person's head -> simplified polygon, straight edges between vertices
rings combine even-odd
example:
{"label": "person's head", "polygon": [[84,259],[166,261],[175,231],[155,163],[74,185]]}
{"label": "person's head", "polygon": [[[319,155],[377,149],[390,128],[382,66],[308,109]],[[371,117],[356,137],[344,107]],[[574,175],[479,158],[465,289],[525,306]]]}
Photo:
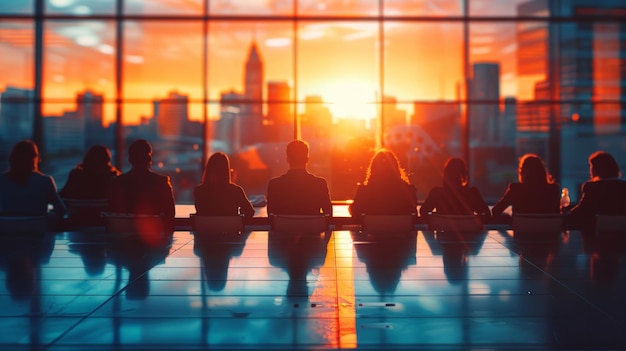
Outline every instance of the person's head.
{"label": "person's head", "polygon": [[293,140],[288,144],[286,148],[286,152],[287,160],[291,168],[295,169],[300,168],[305,168],[308,162],[309,158],[309,144],[302,140]]}
{"label": "person's head", "polygon": [[151,145],[146,139],[140,139],[133,142],[129,147],[129,152],[128,159],[133,167],[138,166],[144,166],[149,167],[152,162],[152,149]]}
{"label": "person's head", "polygon": [[228,157],[225,153],[221,152],[216,152],[208,159],[203,176],[202,184],[226,184],[231,182],[230,162]]}
{"label": "person's head", "polygon": [[31,172],[38,170],[39,154],[37,145],[32,140],[23,140],[15,144],[12,149],[9,156],[9,176],[12,180],[21,184],[26,183],[28,177]]}
{"label": "person's head", "polygon": [[408,183],[408,179],[397,158],[392,151],[386,149],[382,149],[375,153],[375,154],[372,158],[366,174],[365,184],[379,183],[402,180]]}
{"label": "person's head", "polygon": [[539,184],[543,184],[552,183],[552,177],[547,171],[543,161],[541,158],[534,154],[525,154],[520,158],[518,170],[518,179],[520,183]]}
{"label": "person's head", "polygon": [[613,156],[607,152],[603,151],[597,151],[590,155],[588,160],[590,168],[590,175],[592,179],[596,179],[617,178],[621,176],[619,166]]}
{"label": "person's head", "polygon": [[451,158],[446,161],[444,166],[443,173],[443,185],[449,187],[462,187],[467,186],[469,180],[468,171],[465,163],[463,159],[459,158]]}
{"label": "person's head", "polygon": [[111,152],[106,146],[102,145],[95,145],[90,148],[85,155],[82,162],[82,167],[87,170],[105,170],[111,168]]}

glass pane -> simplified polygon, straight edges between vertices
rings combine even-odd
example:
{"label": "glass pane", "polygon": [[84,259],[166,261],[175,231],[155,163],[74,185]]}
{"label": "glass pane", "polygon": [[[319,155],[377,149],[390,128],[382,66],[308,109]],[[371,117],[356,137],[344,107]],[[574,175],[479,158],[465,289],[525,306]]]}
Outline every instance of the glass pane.
{"label": "glass pane", "polygon": [[129,14],[164,15],[199,15],[203,14],[204,8],[204,2],[210,0],[187,0],[183,1],[167,0],[126,0],[124,3],[124,13]]}
{"label": "glass pane", "polygon": [[298,0],[298,15],[305,16],[346,16],[350,17],[365,16],[378,16],[379,12],[379,0],[362,0],[358,1],[354,0],[345,1],[327,0]]}
{"label": "glass pane", "polygon": [[0,169],[6,170],[8,155],[13,145],[18,141],[32,136],[32,126],[34,109],[33,60],[34,24],[30,21],[5,21],[0,22],[0,63]]}
{"label": "glass pane", "polygon": [[531,16],[546,17],[550,15],[547,9],[549,0],[478,0],[469,0],[469,12],[470,16]]}
{"label": "glass pane", "polygon": [[265,194],[270,179],[283,173],[286,169],[284,145],[293,138],[293,32],[291,23],[253,22],[212,22],[209,31],[209,92],[212,103],[210,107],[211,125],[211,139],[215,146],[220,146],[222,150],[214,149],[210,151],[223,151],[228,154],[235,170],[238,184],[242,185],[248,194]]}
{"label": "glass pane", "polygon": [[[59,174],[67,174],[71,168],[75,166],[89,147],[98,143],[113,147],[112,130],[105,128],[114,119],[114,104],[110,102],[115,100],[115,50],[114,45],[115,27],[112,21],[46,21],[44,36],[43,98],[45,102],[42,107],[44,117],[44,137],[47,153],[47,166],[56,168],[47,170]],[[56,180],[64,180],[66,176],[62,176]]]}
{"label": "glass pane", "polygon": [[[534,143],[519,143],[520,149],[516,150],[515,114],[511,110],[515,106],[504,104],[504,99],[518,97],[518,84],[533,85],[525,90],[535,91],[538,81],[545,79],[545,65],[547,61],[545,54],[541,57],[542,50],[547,39],[536,35],[537,23],[521,23],[517,25],[513,22],[503,22],[470,23],[470,72],[471,82],[468,96],[471,103],[468,110],[470,140],[471,178],[473,185],[477,186],[488,202],[495,202],[504,192],[509,182],[517,181],[517,156],[530,151],[525,149],[525,145],[529,146]],[[547,153],[537,154],[547,162]],[[528,66],[538,62],[536,67]],[[523,80],[518,74],[528,78]]]}
{"label": "glass pane", "polygon": [[417,188],[419,199],[424,200],[430,188],[441,185],[441,171],[447,158],[461,155],[460,134],[460,105],[454,101],[458,96],[459,83],[463,81],[462,42],[462,23],[422,23],[388,22],[385,27],[385,95],[383,133],[385,146],[394,150],[409,173],[410,178]]}
{"label": "glass pane", "polygon": [[30,14],[34,13],[34,9],[33,0],[23,0],[19,1],[4,1],[0,2],[0,14]]}
{"label": "glass pane", "polygon": [[384,14],[387,16],[430,16],[435,17],[456,16],[460,16],[463,14],[463,10],[462,6],[463,0],[384,0]]}
{"label": "glass pane", "polygon": [[251,15],[260,16],[283,15],[288,15],[293,14],[295,0],[274,0],[270,1],[266,0],[213,0],[209,2],[210,4],[209,12],[213,15]]}
{"label": "glass pane", "polygon": [[124,63],[124,95],[123,118],[127,144],[138,138],[145,138],[152,142],[155,153],[159,155],[153,162],[154,168],[172,177],[177,202],[192,202],[192,196],[188,188],[198,182],[201,170],[198,154],[201,154],[202,136],[203,104],[202,69],[202,23],[198,21],[174,22],[163,21],[155,22],[133,22],[125,22]]}
{"label": "glass pane", "polygon": [[353,198],[357,183],[363,181],[374,143],[376,131],[379,102],[379,79],[378,22],[358,22],[304,22],[299,25],[298,63],[298,113],[301,123],[301,137],[311,143],[311,171],[328,179],[332,198],[337,200]]}
{"label": "glass pane", "polygon": [[45,12],[48,14],[60,14],[82,16],[87,16],[95,14],[115,14],[116,0],[45,0]]}
{"label": "glass pane", "polygon": [[[562,184],[571,189],[575,199],[579,197],[580,185],[589,178],[587,158],[590,154],[598,150],[607,151],[615,157],[623,172],[626,166],[626,145],[624,135],[626,128],[626,106],[623,100],[626,95],[624,82],[626,62],[624,51],[626,44],[626,28],[623,23],[603,21],[604,22],[569,23],[561,25],[559,46],[561,79],[560,84],[560,99],[574,103],[563,103],[558,113],[559,121],[563,123],[560,136],[561,140]],[[593,8],[586,11],[593,12]]]}

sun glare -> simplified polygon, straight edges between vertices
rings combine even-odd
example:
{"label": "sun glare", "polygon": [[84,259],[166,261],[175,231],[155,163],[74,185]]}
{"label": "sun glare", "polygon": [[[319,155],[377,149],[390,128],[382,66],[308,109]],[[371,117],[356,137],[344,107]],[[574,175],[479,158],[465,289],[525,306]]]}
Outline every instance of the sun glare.
{"label": "sun glare", "polygon": [[346,82],[342,84],[336,84],[328,88],[323,96],[334,118],[367,119],[371,119],[375,118],[377,113],[376,96],[375,90],[372,86],[362,83],[355,82],[351,83]]}

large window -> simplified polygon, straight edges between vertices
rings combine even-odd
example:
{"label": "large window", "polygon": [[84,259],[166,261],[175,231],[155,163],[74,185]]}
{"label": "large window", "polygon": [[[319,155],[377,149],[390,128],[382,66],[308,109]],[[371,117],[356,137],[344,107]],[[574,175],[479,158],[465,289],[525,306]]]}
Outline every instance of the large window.
{"label": "large window", "polygon": [[4,169],[9,148],[19,139],[34,138],[44,152],[42,170],[52,175],[62,188],[69,172],[90,146],[101,143],[111,148],[118,167],[128,171],[125,148],[133,139],[146,138],[155,146],[153,169],[172,176],[177,202],[192,202],[192,189],[200,180],[204,161],[212,152],[223,151],[231,157],[235,180],[250,194],[264,194],[269,179],[286,171],[284,147],[293,137],[305,139],[311,144],[310,171],[328,178],[333,200],[351,199],[375,149],[383,146],[395,151],[423,200],[430,188],[440,184],[443,164],[450,157],[463,157],[469,164],[472,185],[477,185],[489,203],[497,200],[509,182],[517,180],[517,159],[526,152],[542,156],[551,173],[577,200],[580,185],[589,177],[586,157],[598,148],[611,152],[626,170],[625,118],[626,6],[620,1],[564,0],[408,0],[329,1],[289,0],[186,0],[35,0],[0,3],[0,167]]}

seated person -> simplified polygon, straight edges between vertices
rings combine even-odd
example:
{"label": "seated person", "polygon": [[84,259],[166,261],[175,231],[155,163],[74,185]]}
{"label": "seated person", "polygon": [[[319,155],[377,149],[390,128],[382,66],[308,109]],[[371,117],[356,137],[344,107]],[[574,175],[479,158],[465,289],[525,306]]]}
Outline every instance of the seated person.
{"label": "seated person", "polygon": [[66,209],[58,194],[56,185],[53,178],[40,172],[38,168],[39,160],[39,151],[37,146],[32,140],[24,140],[15,144],[9,155],[9,170],[0,174],[0,214],[14,216],[36,216],[48,214],[48,206],[53,205],[53,213],[57,220],[63,219]]}
{"label": "seated person", "polygon": [[[533,154],[526,154],[519,160],[518,175],[519,183],[510,183],[504,194],[492,208],[492,215],[494,218],[502,215],[505,209],[511,206],[513,214],[517,213],[532,214],[560,214],[560,185],[554,182],[550,174],[548,173],[543,161],[537,156]],[[501,221],[506,222],[510,222],[510,216],[502,216]]]}
{"label": "seated person", "polygon": [[225,216],[230,215],[234,216],[238,215],[242,215],[246,217],[252,217],[255,211],[252,205],[248,199],[243,188],[231,181],[231,175],[230,162],[228,156],[221,151],[212,155],[207,162],[201,184],[194,189],[194,193],[195,207],[198,215],[204,215]]}
{"label": "seated person", "polygon": [[626,215],[626,181],[621,179],[621,173],[618,164],[611,154],[603,151],[598,151],[590,155],[588,159],[591,179],[582,185],[581,198],[577,205],[572,208],[568,215],[568,222],[571,227],[583,229],[591,229],[595,224],[595,216],[599,214],[606,215]]}
{"label": "seated person", "polygon": [[292,215],[314,215],[323,214],[332,216],[332,206],[326,179],[313,175],[307,171],[306,166],[309,160],[309,144],[301,140],[294,140],[287,145],[286,150],[287,161],[289,164],[289,170],[284,174],[278,177],[271,179],[268,185],[267,196],[267,211],[269,215],[277,214]]}
{"label": "seated person", "polygon": [[162,175],[151,170],[152,160],[152,147],[148,141],[140,139],[135,141],[130,145],[128,159],[132,166],[131,170],[113,179],[111,185],[109,197],[109,212],[142,215],[163,215],[167,230],[174,229],[175,205],[172,186],[169,176]]}
{"label": "seated person", "polygon": [[490,211],[482,196],[477,188],[468,186],[469,176],[465,162],[459,158],[450,158],[444,166],[443,175],[443,186],[433,188],[430,192],[420,208],[420,216],[425,217],[431,213],[451,215],[479,215],[484,222],[490,217]]}
{"label": "seated person", "polygon": [[119,175],[120,171],[115,168],[111,163],[111,152],[106,146],[100,145],[95,145],[88,150],[83,159],[83,161],[70,171],[66,184],[60,192],[61,198],[72,199],[106,199],[111,178]]}
{"label": "seated person", "polygon": [[[120,174],[119,170],[111,164],[111,155],[110,151],[106,146],[100,145],[95,145],[90,148],[85,155],[82,162],[70,171],[67,181],[60,194],[68,207],[69,218],[73,221],[78,221],[85,224],[102,224],[101,212],[106,209],[106,201],[108,197],[110,183],[112,179]],[[76,206],[72,206],[71,200],[102,200],[102,205]]]}
{"label": "seated person", "polygon": [[409,181],[404,170],[400,166],[398,159],[392,151],[384,149],[378,151],[372,158],[366,173],[366,177],[364,183],[358,186],[355,194],[353,203],[349,206],[349,210],[352,216],[360,219],[364,215],[415,215],[417,212],[417,195],[416,188]]}

